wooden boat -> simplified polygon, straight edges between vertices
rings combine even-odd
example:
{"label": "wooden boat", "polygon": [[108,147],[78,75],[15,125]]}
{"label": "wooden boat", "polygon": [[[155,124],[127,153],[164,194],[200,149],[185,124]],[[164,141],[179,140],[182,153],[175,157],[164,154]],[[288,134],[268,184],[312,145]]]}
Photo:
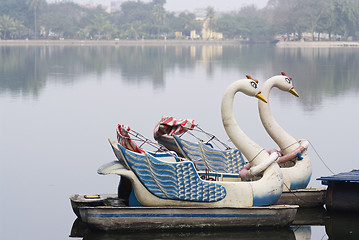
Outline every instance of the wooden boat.
{"label": "wooden boat", "polygon": [[106,231],[135,231],[180,229],[233,228],[266,228],[270,227],[272,228],[289,226],[294,221],[298,206],[288,205],[276,205],[260,207],[237,208],[229,207],[183,207],[179,206],[147,207],[127,207],[122,200],[113,195],[81,195],[77,194],[70,197],[72,207],[76,215],[91,228]]}
{"label": "wooden boat", "polygon": [[339,210],[344,211],[359,212],[359,170],[353,170],[349,172],[340,173],[335,175],[325,177],[321,177],[316,180],[321,180],[323,184],[328,186],[326,194],[326,198],[325,203],[327,210],[331,211],[332,210]]}
{"label": "wooden boat", "polygon": [[307,208],[323,206],[325,202],[326,190],[327,192],[326,188],[303,188],[305,189],[289,190],[285,190],[283,191],[281,196],[278,201],[277,204],[292,204]]}

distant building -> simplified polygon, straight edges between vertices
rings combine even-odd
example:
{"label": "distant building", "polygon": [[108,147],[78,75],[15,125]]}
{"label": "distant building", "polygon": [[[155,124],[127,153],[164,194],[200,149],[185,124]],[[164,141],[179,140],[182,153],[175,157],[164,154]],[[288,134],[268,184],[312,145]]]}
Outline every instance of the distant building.
{"label": "distant building", "polygon": [[209,18],[205,18],[202,25],[202,39],[207,40],[222,40],[223,38],[223,33],[216,32],[211,29],[210,24],[210,20]]}
{"label": "distant building", "polygon": [[191,40],[195,40],[200,38],[200,34],[199,36],[196,32],[196,30],[192,30],[190,33],[190,38]]}
{"label": "distant building", "polygon": [[175,32],[175,38],[178,39],[182,39],[182,32]]}

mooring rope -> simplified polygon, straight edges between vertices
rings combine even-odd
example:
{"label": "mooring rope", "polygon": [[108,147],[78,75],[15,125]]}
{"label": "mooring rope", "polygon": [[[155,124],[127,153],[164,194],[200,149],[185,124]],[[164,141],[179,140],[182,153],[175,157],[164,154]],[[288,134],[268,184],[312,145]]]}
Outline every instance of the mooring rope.
{"label": "mooring rope", "polygon": [[314,147],[314,145],[309,141],[308,141],[312,147],[318,157],[327,169],[333,174],[335,174],[328,166],[324,161],[320,155],[319,154]]}

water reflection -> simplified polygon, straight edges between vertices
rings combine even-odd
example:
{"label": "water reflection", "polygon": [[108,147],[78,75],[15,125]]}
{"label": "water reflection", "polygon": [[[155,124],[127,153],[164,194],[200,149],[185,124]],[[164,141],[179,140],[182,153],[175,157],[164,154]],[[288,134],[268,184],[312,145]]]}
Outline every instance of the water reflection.
{"label": "water reflection", "polygon": [[198,240],[209,239],[225,239],[248,240],[246,239],[284,240],[309,239],[304,236],[309,236],[310,240],[310,227],[302,227],[300,226],[292,228],[288,227],[279,229],[262,229],[240,230],[230,229],[218,231],[209,230],[187,231],[179,231],[181,232],[174,231],[158,232],[120,233],[110,233],[93,231],[89,229],[78,219],[76,219],[71,230],[70,237],[77,238],[82,237],[83,240],[97,240],[136,239],[151,239],[149,240],[158,239],[158,240],[171,239],[177,240],[184,239]]}
{"label": "water reflection", "polygon": [[[189,72],[188,78],[192,78],[190,71],[199,66],[204,68],[209,80],[217,71],[234,71],[238,73],[238,77],[253,73],[261,81],[282,71],[294,76],[296,89],[300,92],[303,97],[307,110],[313,110],[322,100],[325,95],[334,96],[358,89],[359,63],[359,48],[276,48],[270,45],[249,46],[193,45],[181,45],[179,46],[22,46],[0,46],[0,93],[9,92],[14,95],[38,95],[48,81],[57,81],[65,84],[75,82],[90,74],[100,76],[109,71],[118,75],[120,80],[132,84],[137,84],[150,81],[154,88],[163,88],[167,81],[171,81],[171,73],[176,69]],[[266,76],[258,75],[265,72]]]}
{"label": "water reflection", "polygon": [[329,237],[330,240],[334,240],[335,239],[340,240],[344,239],[349,240],[355,240],[359,239],[359,214],[357,213],[334,212],[329,215],[326,219],[325,225],[326,227],[326,232]]}

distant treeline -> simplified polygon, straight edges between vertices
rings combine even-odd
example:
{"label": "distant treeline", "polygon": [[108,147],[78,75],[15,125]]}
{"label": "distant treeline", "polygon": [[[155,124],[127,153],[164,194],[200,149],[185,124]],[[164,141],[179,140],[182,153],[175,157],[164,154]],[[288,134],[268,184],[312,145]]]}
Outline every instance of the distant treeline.
{"label": "distant treeline", "polygon": [[44,0],[0,0],[0,39],[135,39],[168,39],[181,38],[185,39],[194,38],[202,39],[203,22],[206,20],[207,31],[223,33],[223,39],[238,39],[257,42],[266,41],[271,41],[278,37],[288,40],[297,40],[305,38],[307,40],[319,40],[324,38],[330,40],[359,40],[359,0],[269,0],[265,8],[259,9],[254,6],[243,7],[239,11],[227,12],[216,12],[213,7],[208,6],[201,20],[194,13],[188,12],[175,13],[168,11],[164,8],[166,0],[154,0],[148,3],[137,1],[131,1],[123,2],[118,10],[108,13],[100,6],[93,8],[89,8],[67,1],[56,3],[48,3]]}

